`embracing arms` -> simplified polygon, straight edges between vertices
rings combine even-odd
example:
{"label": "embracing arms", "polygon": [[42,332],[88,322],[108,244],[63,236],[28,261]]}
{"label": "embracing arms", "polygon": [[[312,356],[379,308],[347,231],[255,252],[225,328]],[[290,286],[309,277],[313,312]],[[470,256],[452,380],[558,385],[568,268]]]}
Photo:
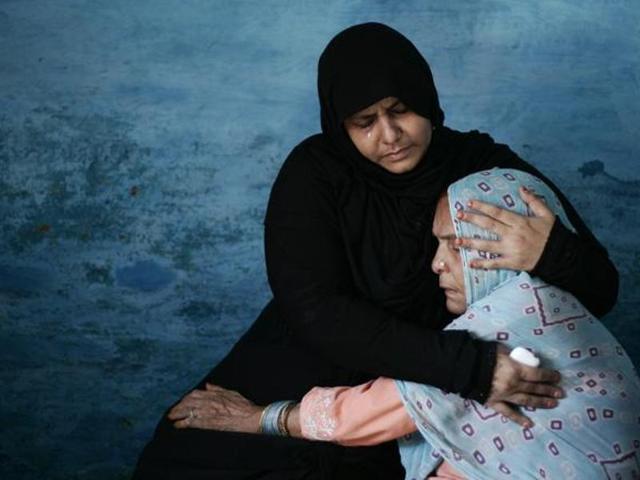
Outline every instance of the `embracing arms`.
{"label": "embracing arms", "polygon": [[[313,165],[302,156],[291,155],[283,167],[273,189],[266,221],[265,240],[268,276],[280,313],[291,328],[299,342],[331,362],[374,377],[383,376],[429,384],[482,402],[486,401],[492,383],[496,358],[495,344],[476,341],[466,332],[441,332],[401,320],[358,294],[355,289],[344,239],[341,235],[337,212],[340,205],[333,185],[314,170]],[[435,300],[430,312],[436,316],[440,307]]]}
{"label": "embracing arms", "polygon": [[[520,217],[515,220],[514,214],[477,202],[474,208],[480,210],[498,223],[512,224],[511,233],[506,236],[507,244],[496,243],[489,251],[502,252],[511,252],[513,257],[486,261],[477,266],[483,268],[496,268],[503,267],[527,271],[549,283],[573,294],[596,316],[601,317],[612,309],[618,297],[619,275],[606,250],[593,235],[569,200],[545,175],[523,160],[506,145],[494,143],[488,135],[475,133],[477,137],[489,145],[479,157],[476,171],[498,167],[519,169],[530,173],[542,180],[553,190],[560,200],[569,220],[577,232],[570,232],[535,196],[535,192],[521,192],[536,217]],[[464,246],[475,247],[474,242],[469,240]],[[480,226],[486,226],[492,231],[492,226],[473,221]],[[528,251],[536,251],[534,255],[527,254]]]}
{"label": "embracing arms", "polygon": [[[312,388],[304,397],[287,415],[286,422],[288,433],[293,437],[333,442],[348,446],[375,445],[404,436],[416,430],[415,424],[406,411],[393,380],[386,378],[381,378],[353,387]],[[169,412],[169,418],[176,421],[176,428],[196,428],[233,431],[248,433],[259,433],[261,416],[264,408],[254,404],[235,391],[208,384],[205,390],[194,390]],[[189,417],[190,408],[198,412],[197,416]]]}
{"label": "embracing arms", "polygon": [[[398,438],[415,431],[416,427],[404,406],[394,380],[382,377],[353,387],[314,387],[304,395],[303,400],[282,416],[288,434],[294,437],[333,442],[348,446],[374,445]],[[195,390],[186,395],[169,413],[169,419],[175,421],[176,428],[195,428],[254,433],[261,433],[260,426],[265,407],[258,406],[238,393],[215,385],[207,384],[204,390]],[[504,402],[498,400],[491,403],[492,408],[506,417],[525,427],[533,427],[530,419],[508,407]],[[532,380],[541,370],[519,364],[514,366],[522,370],[517,374]],[[556,404],[557,400],[551,400],[552,404],[548,403],[541,405],[546,409]],[[534,403],[529,406],[541,406]]]}
{"label": "embracing arms", "polygon": [[[268,277],[280,315],[290,327],[297,341],[333,364],[374,377],[384,376],[426,383],[482,401],[486,399],[495,362],[495,345],[474,340],[467,332],[441,332],[401,320],[362,296],[356,291],[339,223],[337,195],[332,184],[314,170],[311,162],[295,151],[283,167],[272,190],[265,224],[265,246]],[[438,304],[432,307],[434,317],[438,313]]]}

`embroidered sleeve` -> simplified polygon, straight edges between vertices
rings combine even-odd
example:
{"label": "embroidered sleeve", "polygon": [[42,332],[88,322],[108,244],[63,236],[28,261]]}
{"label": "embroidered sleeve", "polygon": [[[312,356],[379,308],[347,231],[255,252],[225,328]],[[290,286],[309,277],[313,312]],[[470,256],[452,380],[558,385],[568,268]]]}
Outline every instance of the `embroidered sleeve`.
{"label": "embroidered sleeve", "polygon": [[300,409],[302,434],[307,439],[333,442],[349,446],[357,446],[374,445],[403,436],[415,430],[415,426],[405,409],[392,379],[380,378],[355,387],[314,388],[306,394],[302,401]]}

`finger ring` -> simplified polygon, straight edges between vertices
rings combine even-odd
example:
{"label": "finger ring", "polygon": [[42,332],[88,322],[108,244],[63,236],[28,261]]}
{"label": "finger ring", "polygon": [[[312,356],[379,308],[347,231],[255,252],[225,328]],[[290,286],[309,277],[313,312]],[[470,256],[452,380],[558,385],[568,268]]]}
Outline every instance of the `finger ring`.
{"label": "finger ring", "polygon": [[194,409],[192,408],[190,408],[189,413],[188,419],[191,420],[191,419],[195,418]]}

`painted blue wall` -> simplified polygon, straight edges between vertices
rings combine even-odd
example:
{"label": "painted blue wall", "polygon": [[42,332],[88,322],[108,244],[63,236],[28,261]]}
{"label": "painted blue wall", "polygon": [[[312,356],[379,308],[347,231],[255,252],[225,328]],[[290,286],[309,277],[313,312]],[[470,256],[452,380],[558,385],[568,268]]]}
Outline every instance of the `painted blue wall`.
{"label": "painted blue wall", "polygon": [[640,365],[640,251],[640,176],[637,170],[640,115],[640,9],[636,0],[530,1],[325,1],[85,0],[0,0],[0,415],[0,478],[125,478],[163,410],[223,356],[269,298],[263,263],[261,224],[270,185],[288,150],[304,137],[319,130],[314,71],[318,55],[332,35],[350,24],[371,20],[387,22],[411,38],[431,62],[450,127],[487,130],[546,172],[563,188],[610,251],[623,277],[619,304],[606,321]]}

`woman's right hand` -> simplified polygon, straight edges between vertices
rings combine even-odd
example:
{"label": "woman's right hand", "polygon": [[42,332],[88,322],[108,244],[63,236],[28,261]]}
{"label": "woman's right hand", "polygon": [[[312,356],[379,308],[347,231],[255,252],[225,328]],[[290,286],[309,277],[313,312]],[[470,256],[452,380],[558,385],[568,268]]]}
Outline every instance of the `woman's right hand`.
{"label": "woman's right hand", "polygon": [[[260,433],[260,420],[265,407],[258,406],[237,392],[215,385],[206,383],[204,390],[196,389],[188,394],[169,411],[168,417],[177,429],[188,428],[194,428],[249,433]],[[298,402],[289,413],[287,420],[287,428],[291,437],[302,438],[300,419],[300,406]]]}
{"label": "woman's right hand", "polygon": [[497,353],[497,357],[490,394],[486,405],[508,418],[526,428],[531,428],[534,424],[531,419],[519,412],[513,405],[517,405],[535,408],[556,408],[559,399],[564,397],[564,391],[556,385],[562,380],[559,372],[550,369],[530,367],[522,364],[509,357],[509,350],[500,344]]}
{"label": "woman's right hand", "polygon": [[194,389],[169,411],[168,418],[173,421],[176,428],[193,428],[250,433],[258,433],[260,426],[260,417],[264,408],[256,405],[237,392],[207,383],[204,390]]}

